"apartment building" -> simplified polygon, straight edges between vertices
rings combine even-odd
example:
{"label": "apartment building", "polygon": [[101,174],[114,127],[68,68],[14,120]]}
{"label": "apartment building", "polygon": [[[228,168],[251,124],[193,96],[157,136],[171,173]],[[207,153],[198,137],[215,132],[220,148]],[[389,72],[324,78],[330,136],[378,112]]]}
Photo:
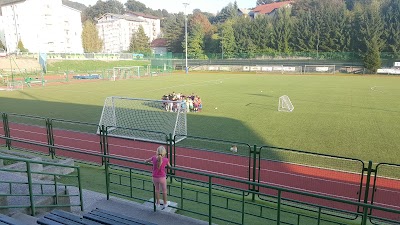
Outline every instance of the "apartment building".
{"label": "apartment building", "polygon": [[81,35],[82,31],[81,12],[77,10],[62,4],[62,0],[9,0],[0,7],[2,24],[0,26],[0,30],[3,30],[6,48],[8,52],[18,52],[18,41],[21,40],[25,48],[30,52],[46,52],[69,53],[83,53],[82,40]]}
{"label": "apartment building", "polygon": [[130,41],[133,34],[136,33],[141,25],[144,29],[145,33],[150,40],[150,42],[157,38],[161,34],[160,23],[160,19],[156,17],[150,16],[140,13],[129,12],[123,15],[107,13],[97,19],[97,23],[96,26],[100,37],[103,41],[104,45],[103,48],[103,52],[110,53],[118,53],[130,50],[129,49]]}
{"label": "apartment building", "polygon": [[143,23],[144,30],[146,34],[149,38],[150,39],[150,43],[154,40],[160,37],[161,31],[160,18],[142,13],[128,11],[126,14],[128,15],[135,16],[145,21],[144,25]]}

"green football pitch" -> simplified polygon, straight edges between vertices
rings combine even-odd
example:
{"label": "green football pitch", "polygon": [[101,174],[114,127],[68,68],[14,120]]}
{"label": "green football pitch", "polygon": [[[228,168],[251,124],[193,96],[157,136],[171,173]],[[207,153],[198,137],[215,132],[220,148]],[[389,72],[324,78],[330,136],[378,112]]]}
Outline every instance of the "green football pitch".
{"label": "green football pitch", "polygon": [[[274,75],[194,72],[187,75],[180,73],[164,76],[156,76],[132,80],[87,82],[50,85],[44,87],[26,88],[22,91],[0,92],[0,111],[5,112],[95,123],[99,122],[105,98],[109,96],[119,96],[160,100],[162,95],[174,92],[188,95],[193,93],[201,97],[203,104],[202,112],[188,114],[188,135],[242,142],[257,146],[268,145],[360,159],[366,161],[400,163],[400,156],[398,152],[400,148],[400,77],[390,76],[304,75]],[[288,94],[295,108],[293,112],[278,112],[278,97]]]}

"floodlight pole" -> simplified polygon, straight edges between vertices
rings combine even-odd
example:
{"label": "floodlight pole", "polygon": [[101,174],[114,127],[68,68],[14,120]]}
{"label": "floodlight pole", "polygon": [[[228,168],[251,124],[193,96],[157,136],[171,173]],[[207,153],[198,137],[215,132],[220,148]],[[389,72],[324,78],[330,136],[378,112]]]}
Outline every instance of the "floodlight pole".
{"label": "floodlight pole", "polygon": [[188,61],[187,57],[188,51],[188,40],[187,35],[188,37],[187,30],[187,16],[186,9],[189,4],[190,3],[183,3],[183,4],[185,8],[185,14],[184,12],[185,16],[185,73],[188,74]]}

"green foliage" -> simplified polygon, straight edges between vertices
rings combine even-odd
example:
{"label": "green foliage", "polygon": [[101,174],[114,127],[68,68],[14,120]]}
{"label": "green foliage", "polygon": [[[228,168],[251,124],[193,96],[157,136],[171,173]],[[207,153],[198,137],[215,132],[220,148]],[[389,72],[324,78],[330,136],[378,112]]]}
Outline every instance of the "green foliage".
{"label": "green foliage", "polygon": [[18,42],[17,46],[20,51],[23,52],[28,52],[28,49],[25,48],[23,43],[21,39],[18,41]]}
{"label": "green foliage", "polygon": [[367,68],[370,72],[375,73],[377,72],[377,69],[381,68],[380,50],[379,49],[376,38],[375,40],[370,41],[371,47],[368,47],[368,48],[367,52],[366,52],[363,60],[365,68]]}
{"label": "green foliage", "polygon": [[144,4],[138,1],[133,0],[129,0],[124,4],[125,6],[127,11],[138,12],[144,13],[146,14],[155,16],[161,18],[169,17],[170,15],[167,10],[164,9],[160,10],[154,10],[149,8]]}
{"label": "green foliage", "polygon": [[380,13],[379,9],[379,2],[376,0],[371,0],[370,4],[362,4],[356,3],[355,8],[355,29],[359,32],[355,32],[355,45],[358,51],[363,55],[364,61],[364,66],[371,71],[374,72],[381,66],[380,56],[380,52],[384,45],[384,42],[382,38],[383,34],[383,24]]}
{"label": "green foliage", "polygon": [[147,54],[151,53],[150,43],[149,40],[150,40],[145,34],[143,26],[140,25],[136,33],[132,34],[129,49],[130,52]]}
{"label": "green foliage", "polygon": [[290,41],[292,33],[292,20],[290,14],[290,8],[282,8],[284,9],[279,9],[276,13],[274,17],[273,24],[274,33],[273,34],[274,46],[277,51],[286,53],[291,51],[290,50],[289,41]]}
{"label": "green foliage", "polygon": [[384,24],[384,36],[386,40],[386,42],[385,51],[392,52],[399,55],[400,53],[400,1],[398,0],[388,0],[383,4],[382,11],[383,18]]}
{"label": "green foliage", "polygon": [[0,49],[4,49],[5,51],[6,48],[2,41],[0,39]]}
{"label": "green foliage", "polygon": [[234,30],[232,26],[233,22],[231,21],[227,21],[227,22],[221,25],[220,34],[220,39],[223,57],[224,58],[233,58],[235,54],[236,48],[236,44],[235,39]]}
{"label": "green foliage", "polygon": [[205,34],[201,25],[202,24],[195,24],[195,26],[191,28],[188,38],[188,57],[196,59],[200,59],[204,58],[204,49],[203,51],[204,45],[204,40]]}
{"label": "green foliage", "polygon": [[237,13],[238,7],[235,0],[235,4],[230,3],[222,9],[221,10],[216,16],[216,23],[222,23],[226,21],[227,20],[232,19],[236,17],[237,17]]}
{"label": "green foliage", "polygon": [[96,4],[91,7],[88,7],[83,13],[83,21],[89,20],[94,21],[98,18],[106,13],[123,14],[125,11],[123,4],[117,0],[113,0],[101,1],[100,0],[96,2]]}
{"label": "green foliage", "polygon": [[276,2],[278,0],[257,0],[256,3],[257,6],[260,5],[268,4]]}
{"label": "green foliage", "polygon": [[339,0],[304,0],[302,1],[298,1],[294,7],[292,15],[296,15],[296,19],[295,19],[291,46],[297,51],[302,51],[311,52],[315,51],[330,52],[347,51],[349,50],[350,40],[349,33],[351,29],[346,7],[343,1]]}
{"label": "green foliage", "polygon": [[100,38],[95,24],[90,20],[86,20],[83,25],[82,36],[82,45],[85,53],[86,52],[99,52],[102,50],[103,46],[103,42]]}
{"label": "green foliage", "polygon": [[165,24],[166,28],[164,29],[168,32],[165,33],[165,37],[167,40],[168,46],[168,50],[171,52],[177,53],[181,53],[185,50],[181,43],[185,41],[185,32],[184,28],[185,18],[183,14],[184,13],[180,13],[172,16],[166,19]]}

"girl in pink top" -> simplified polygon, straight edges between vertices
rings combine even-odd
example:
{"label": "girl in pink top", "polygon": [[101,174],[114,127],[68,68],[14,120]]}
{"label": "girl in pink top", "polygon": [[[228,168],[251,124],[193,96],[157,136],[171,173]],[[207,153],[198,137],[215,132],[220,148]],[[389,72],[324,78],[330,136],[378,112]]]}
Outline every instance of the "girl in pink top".
{"label": "girl in pink top", "polygon": [[163,194],[163,209],[167,208],[169,204],[167,200],[167,191],[166,170],[166,166],[171,167],[168,158],[164,157],[166,156],[166,150],[164,146],[159,146],[157,149],[156,155],[144,161],[147,162],[145,163],[152,162],[153,166],[152,171],[153,182],[155,187],[156,206],[160,206],[160,186],[161,186]]}

